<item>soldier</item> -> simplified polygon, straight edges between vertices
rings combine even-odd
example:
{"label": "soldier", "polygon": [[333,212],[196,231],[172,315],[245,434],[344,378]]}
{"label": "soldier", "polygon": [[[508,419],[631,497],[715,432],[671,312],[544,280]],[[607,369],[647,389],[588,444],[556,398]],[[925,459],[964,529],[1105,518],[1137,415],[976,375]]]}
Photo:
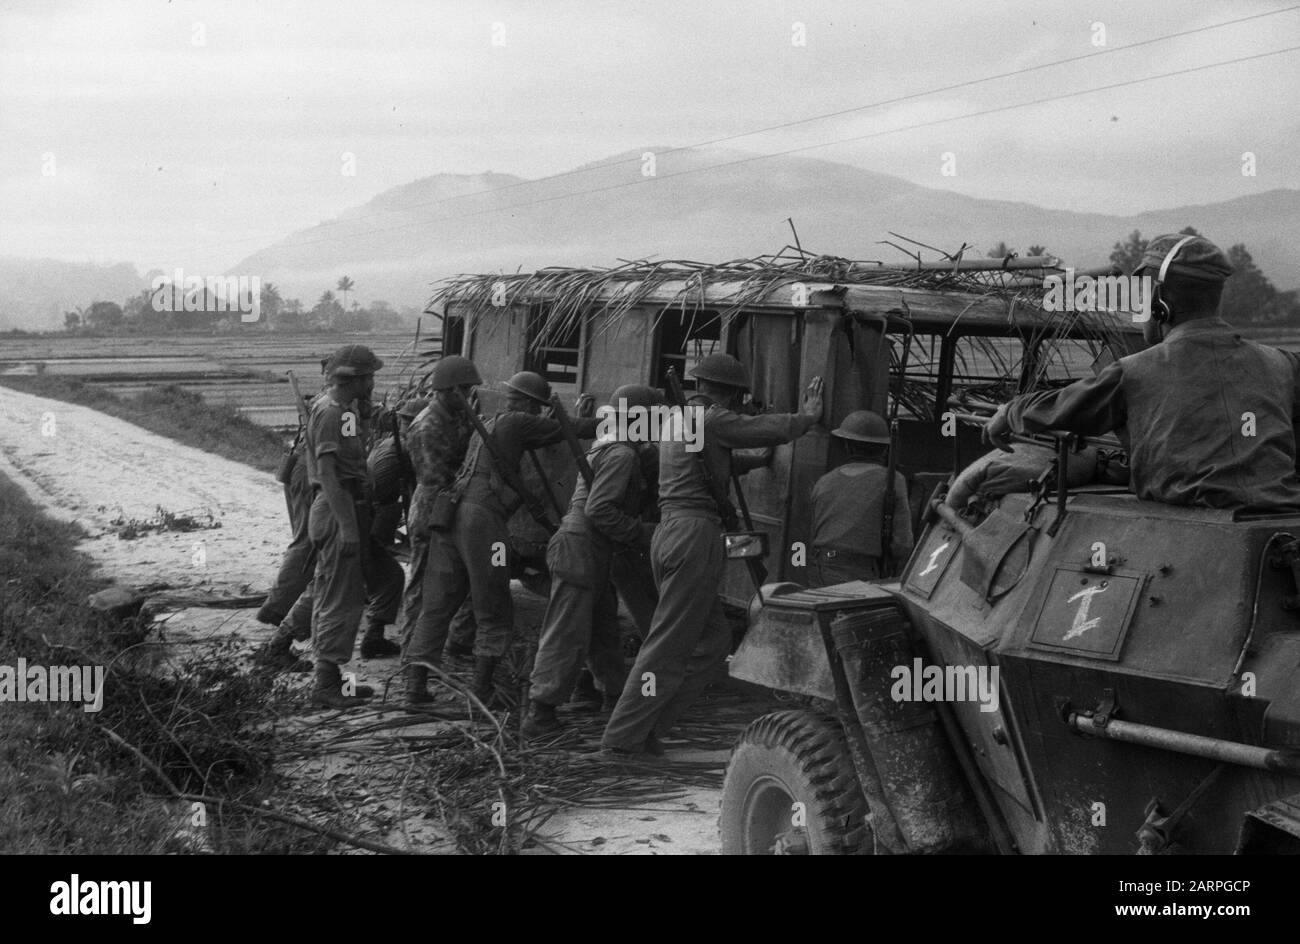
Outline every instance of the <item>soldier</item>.
{"label": "soldier", "polygon": [[421,398],[410,398],[401,404],[396,412],[399,442],[390,435],[381,440],[370,452],[367,462],[374,488],[375,509],[373,535],[377,543],[384,548],[390,548],[395,542],[397,529],[402,520],[403,506],[414,489],[414,473],[409,454],[409,430],[413,420],[428,406],[428,400]]}
{"label": "soldier", "polygon": [[[882,576],[883,524],[887,476],[886,455],[890,442],[886,422],[877,414],[866,410],[851,412],[831,434],[844,442],[850,460],[822,476],[812,489],[813,536],[810,586],[819,587]],[[890,550],[895,561],[905,560],[913,545],[906,483],[901,473],[895,472],[893,531]]]}
{"label": "soldier", "polygon": [[1240,338],[1219,315],[1221,293],[1232,268],[1223,252],[1204,237],[1173,234],[1152,239],[1135,273],[1152,273],[1151,318],[1142,325],[1149,349],[1119,359],[1091,378],[1057,389],[1023,395],[1002,406],[985,428],[985,441],[1009,452],[1006,435],[1062,430],[1088,435],[1125,430],[1130,453],[1130,487],[1140,499],[1236,510],[1272,510],[1300,508],[1300,480],[1297,476],[1294,424],[1300,417],[1300,360],[1293,354]]}
{"label": "soldier", "polygon": [[[646,557],[655,525],[645,520],[656,499],[655,479],[645,475],[647,466],[658,461],[654,442],[619,439],[617,432],[599,438],[586,455],[593,477],[590,487],[580,478],[561,526],[549,543],[546,557],[552,585],[531,679],[530,708],[521,732],[528,739],[556,731],[561,727],[555,711],[570,695],[584,659],[588,660],[594,677],[602,684],[607,706],[612,708],[627,679],[618,622],[617,591],[639,572],[642,582],[654,585]],[[627,430],[626,418],[663,402],[660,393],[649,386],[626,385],[617,389],[610,399],[611,420],[618,430]],[[645,607],[643,585],[635,585],[622,592],[642,636],[648,633],[654,607]],[[629,565],[615,570],[614,561],[621,557]]]}
{"label": "soldier", "polygon": [[[441,663],[445,635],[438,637],[434,620],[426,605],[433,597],[442,568],[429,568],[431,555],[443,561],[449,552],[442,548],[449,522],[435,522],[464,458],[474,428],[465,410],[475,387],[483,382],[474,364],[460,355],[450,355],[437,361],[428,379],[434,394],[427,407],[415,418],[408,434],[408,450],[417,481],[410,512],[411,562],[402,604],[402,642],[407,704],[421,704],[432,700],[427,692],[428,669],[416,662]],[[459,600],[449,600],[453,613],[467,595],[463,590]]]}
{"label": "soldier", "polygon": [[[513,635],[513,603],[510,591],[510,570],[505,556],[510,540],[508,520],[530,496],[520,496],[506,481],[517,476],[524,451],[559,442],[565,434],[558,420],[540,415],[543,407],[549,405],[551,390],[543,376],[527,371],[515,374],[505,385],[507,392],[506,409],[487,422],[492,447],[475,435],[458,479],[464,488],[450,532],[430,545],[423,625],[426,621],[432,648],[440,647],[447,635],[450,619],[467,591],[471,594],[477,630],[475,642],[474,694],[486,703],[492,695],[492,676]],[[598,422],[594,417],[574,422],[577,438],[593,438]],[[507,467],[499,469],[492,452],[500,453]]]}
{"label": "soldier", "polygon": [[687,408],[704,409],[702,453],[687,451],[688,443],[673,436],[660,443],[660,524],[653,537],[651,557],[660,598],[653,620],[618,703],[604,731],[602,746],[611,754],[663,753],[658,741],[696,699],[725,660],[732,636],[718,594],[724,575],[723,521],[730,517],[730,508],[720,508],[708,481],[724,489],[734,471],[731,450],[771,446],[792,441],[810,430],[822,415],[822,379],[815,378],[804,393],[799,413],[748,416],[735,412],[750,384],[746,370],[734,356],[716,353],[704,358],[690,373],[699,382]]}
{"label": "soldier", "polygon": [[[404,578],[391,552],[402,515],[403,498],[413,486],[413,473],[404,444],[412,419],[428,405],[426,400],[412,398],[397,410],[399,442],[390,434],[373,447],[367,458],[367,467],[373,490],[373,511],[370,535],[372,552],[386,573],[383,584],[388,587],[395,578],[400,583]],[[360,657],[368,659],[396,656],[401,652],[400,646],[384,637],[385,626],[395,620],[398,611],[390,595],[384,594],[382,598],[368,597],[364,621],[366,629],[359,646]]]}
{"label": "soldier", "polygon": [[256,614],[257,621],[277,627],[276,632],[254,655],[254,663],[261,668],[279,671],[305,672],[311,670],[310,664],[294,655],[291,649],[293,641],[303,642],[310,637],[310,596],[305,607],[299,604],[313,577],[316,561],[308,530],[308,521],[313,495],[304,454],[305,442],[300,435],[293,446],[281,475],[292,532],[291,542],[284,553],[278,574],[266,600]]}
{"label": "soldier", "polygon": [[373,512],[365,449],[366,423],[372,411],[370,402],[375,373],[383,363],[364,345],[346,345],[329,358],[327,369],[329,387],[312,405],[305,436],[310,480],[316,491],[309,517],[309,533],[317,551],[317,568],[313,587],[312,636],[316,667],[312,703],[318,707],[347,708],[359,705],[374,692],[367,686],[356,686],[356,697],[342,693],[340,667],[350,659],[368,594],[374,602],[374,619],[395,613],[401,592],[400,569],[387,553],[374,553],[371,538]]}

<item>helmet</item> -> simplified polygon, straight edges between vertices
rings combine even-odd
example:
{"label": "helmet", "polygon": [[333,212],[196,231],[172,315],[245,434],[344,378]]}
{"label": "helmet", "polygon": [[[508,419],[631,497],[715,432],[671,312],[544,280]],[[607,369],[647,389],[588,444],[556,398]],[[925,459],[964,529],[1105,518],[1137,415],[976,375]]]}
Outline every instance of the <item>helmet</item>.
{"label": "helmet", "polygon": [[627,384],[616,389],[610,397],[609,406],[617,410],[620,406],[620,401],[626,401],[626,408],[647,408],[664,402],[663,394],[657,389],[646,385]]}
{"label": "helmet", "polygon": [[832,431],[832,435],[846,440],[887,445],[890,441],[888,427],[884,419],[877,413],[860,409],[845,416],[839,427]]}
{"label": "helmet", "polygon": [[504,385],[507,389],[543,404],[550,404],[551,390],[549,383],[539,374],[529,371],[523,371],[512,376]]}
{"label": "helmet", "polygon": [[422,398],[411,398],[404,402],[397,411],[397,415],[404,418],[413,419],[428,406],[429,400]]}
{"label": "helmet", "polygon": [[372,375],[383,367],[383,361],[378,358],[368,346],[353,344],[339,348],[326,362],[324,366],[325,373],[330,376],[353,377]]}
{"label": "helmet", "polygon": [[746,391],[750,389],[750,381],[748,373],[740,361],[731,355],[719,353],[709,355],[702,359],[689,373],[694,378],[741,389]]}
{"label": "helmet", "polygon": [[458,386],[477,385],[483,382],[475,365],[469,359],[459,355],[447,355],[436,362],[429,376],[431,388],[436,391]]}

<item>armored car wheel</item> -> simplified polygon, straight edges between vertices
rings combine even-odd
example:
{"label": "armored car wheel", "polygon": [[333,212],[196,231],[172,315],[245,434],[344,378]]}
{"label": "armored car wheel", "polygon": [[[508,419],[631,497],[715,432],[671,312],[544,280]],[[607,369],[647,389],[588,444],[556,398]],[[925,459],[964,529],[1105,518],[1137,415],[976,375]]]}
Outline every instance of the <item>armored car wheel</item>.
{"label": "armored car wheel", "polygon": [[724,781],[719,824],[723,854],[742,855],[785,854],[859,854],[872,851],[872,835],[867,819],[867,806],[840,726],[830,718],[809,710],[786,710],[763,716],[749,725],[731,754]]}

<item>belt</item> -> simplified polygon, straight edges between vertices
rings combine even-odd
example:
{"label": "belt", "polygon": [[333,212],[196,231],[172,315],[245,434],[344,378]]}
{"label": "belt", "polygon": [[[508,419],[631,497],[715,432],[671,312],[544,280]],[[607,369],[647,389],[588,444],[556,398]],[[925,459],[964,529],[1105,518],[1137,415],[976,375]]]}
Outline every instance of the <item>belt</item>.
{"label": "belt", "polygon": [[815,555],[829,559],[837,559],[842,558],[848,560],[870,560],[875,561],[880,559],[879,555],[868,554],[863,552],[849,551],[839,549],[818,547],[814,547],[813,552]]}
{"label": "belt", "polygon": [[[358,503],[372,504],[373,500],[362,482],[355,479],[343,479],[339,483],[343,490],[349,494]],[[320,482],[312,482],[311,487],[314,495],[324,490]]]}
{"label": "belt", "polygon": [[680,507],[661,509],[661,521],[665,522],[674,518],[697,518],[710,520],[720,525],[722,521],[716,510],[701,508]]}

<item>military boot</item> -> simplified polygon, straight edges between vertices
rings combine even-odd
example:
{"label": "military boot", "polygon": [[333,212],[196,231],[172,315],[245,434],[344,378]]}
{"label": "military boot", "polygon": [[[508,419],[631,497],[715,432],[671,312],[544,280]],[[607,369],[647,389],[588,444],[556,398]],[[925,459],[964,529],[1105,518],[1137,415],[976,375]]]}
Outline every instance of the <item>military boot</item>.
{"label": "military boot", "polygon": [[448,642],[443,651],[444,656],[450,668],[459,669],[470,668],[473,663],[473,646],[456,642]]}
{"label": "military boot", "polygon": [[474,665],[473,688],[473,694],[485,705],[489,705],[494,693],[493,677],[499,658],[490,656],[476,656]]}
{"label": "military boot", "polygon": [[532,700],[521,727],[521,733],[524,739],[529,740],[557,733],[565,727],[556,715],[556,707],[536,700]]}
{"label": "military boot", "polygon": [[373,690],[370,686],[357,685],[355,695],[345,695],[342,691],[342,678],[339,666],[323,661],[317,661],[315,668],[315,685],[312,693],[311,704],[316,707],[344,709],[362,706],[368,698],[374,694]]}
{"label": "military boot", "polygon": [[303,673],[311,671],[311,664],[293,654],[291,646],[294,640],[292,631],[280,626],[270,640],[269,640],[253,654],[253,662],[256,667],[270,673],[282,672]]}
{"label": "military boot", "polygon": [[597,688],[592,674],[584,668],[579,675],[569,702],[575,710],[590,712],[598,711],[602,703],[602,694]]}
{"label": "military boot", "polygon": [[402,651],[399,645],[384,638],[384,631],[385,627],[382,622],[372,621],[368,625],[360,645],[360,654],[363,659],[370,659],[397,656]]}
{"label": "military boot", "polygon": [[409,706],[417,706],[427,704],[434,701],[434,696],[430,695],[427,689],[429,671],[425,666],[412,664],[404,667],[403,671],[405,683],[405,704]]}
{"label": "military boot", "polygon": [[259,609],[255,615],[255,619],[259,622],[268,625],[278,627],[286,616],[271,607],[265,602]]}

